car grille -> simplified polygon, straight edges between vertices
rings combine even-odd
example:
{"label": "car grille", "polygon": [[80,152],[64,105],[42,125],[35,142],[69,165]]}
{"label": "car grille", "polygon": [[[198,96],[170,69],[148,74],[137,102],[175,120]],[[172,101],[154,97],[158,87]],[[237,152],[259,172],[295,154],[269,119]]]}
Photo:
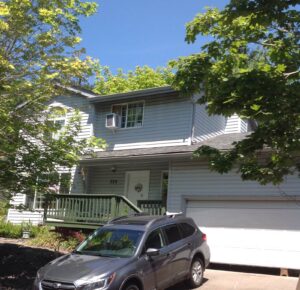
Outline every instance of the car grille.
{"label": "car grille", "polygon": [[44,280],[41,284],[43,290],[71,290],[76,289],[74,285],[75,284],[70,283],[66,283],[55,281]]}

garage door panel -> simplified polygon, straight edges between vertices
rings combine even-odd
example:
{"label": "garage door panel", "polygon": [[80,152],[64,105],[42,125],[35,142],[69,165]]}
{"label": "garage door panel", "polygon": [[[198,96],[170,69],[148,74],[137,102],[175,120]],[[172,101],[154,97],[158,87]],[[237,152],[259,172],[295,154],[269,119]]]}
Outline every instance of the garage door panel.
{"label": "garage door panel", "polygon": [[206,201],[202,202],[196,201],[189,201],[186,210],[187,215],[193,218],[202,231],[206,232],[208,239],[208,243],[211,249],[211,261],[219,263],[237,264],[270,267],[283,267],[287,268],[300,269],[300,232],[299,228],[300,218],[300,208],[296,209],[293,203],[284,203],[281,205],[277,202],[224,202]]}
{"label": "garage door panel", "polygon": [[194,215],[203,226],[218,227],[251,228],[260,229],[273,229],[296,230],[300,230],[300,208],[291,202],[286,204],[281,205],[277,202],[273,203],[271,202],[267,203],[249,202],[248,206],[240,202],[224,202],[222,208],[219,202],[215,208],[214,206],[214,202],[203,202],[200,206],[200,202],[188,202],[188,210],[190,214]]}

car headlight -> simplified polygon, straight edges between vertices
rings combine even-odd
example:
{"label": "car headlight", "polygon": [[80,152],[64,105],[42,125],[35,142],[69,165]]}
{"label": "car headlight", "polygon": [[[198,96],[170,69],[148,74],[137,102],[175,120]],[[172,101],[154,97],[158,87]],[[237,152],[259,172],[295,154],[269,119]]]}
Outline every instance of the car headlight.
{"label": "car headlight", "polygon": [[78,281],[76,284],[76,289],[83,290],[105,290],[113,281],[115,277],[115,273],[114,273],[109,276],[104,278],[96,278],[96,277],[92,279],[87,283],[86,281]]}

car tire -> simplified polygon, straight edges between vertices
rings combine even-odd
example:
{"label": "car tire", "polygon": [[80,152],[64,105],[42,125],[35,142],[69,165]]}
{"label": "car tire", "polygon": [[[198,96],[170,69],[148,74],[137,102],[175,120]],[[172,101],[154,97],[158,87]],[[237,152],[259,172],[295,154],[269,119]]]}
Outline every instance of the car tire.
{"label": "car tire", "polygon": [[188,277],[189,286],[193,288],[197,288],[198,287],[202,284],[203,280],[204,272],[204,264],[201,258],[197,257],[195,257],[192,262],[191,265],[189,273],[189,279]]}
{"label": "car tire", "polygon": [[131,284],[131,283],[127,285],[122,289],[127,290],[140,290],[140,288],[135,284]]}

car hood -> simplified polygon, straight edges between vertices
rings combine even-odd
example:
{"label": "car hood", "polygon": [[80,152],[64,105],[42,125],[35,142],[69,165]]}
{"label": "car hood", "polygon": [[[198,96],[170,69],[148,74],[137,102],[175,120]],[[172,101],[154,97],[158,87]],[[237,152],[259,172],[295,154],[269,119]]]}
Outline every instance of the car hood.
{"label": "car hood", "polygon": [[42,273],[43,279],[48,280],[63,282],[76,283],[77,280],[84,281],[88,281],[92,278],[96,276],[102,276],[104,277],[109,274],[124,266],[132,258],[104,257],[94,256],[90,255],[74,254],[70,254],[61,257],[51,262],[44,267]]}

